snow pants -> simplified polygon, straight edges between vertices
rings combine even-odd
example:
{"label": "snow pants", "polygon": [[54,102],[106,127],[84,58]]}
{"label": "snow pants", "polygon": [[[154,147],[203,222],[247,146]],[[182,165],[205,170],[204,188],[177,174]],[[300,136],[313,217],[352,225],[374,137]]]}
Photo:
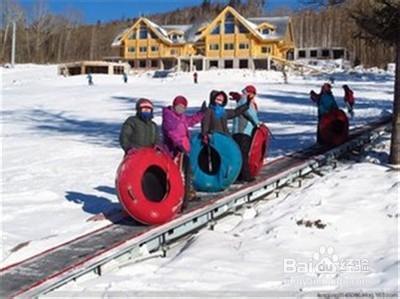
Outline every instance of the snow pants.
{"label": "snow pants", "polygon": [[238,133],[233,135],[233,138],[239,146],[242,156],[242,168],[238,178],[238,180],[250,181],[249,180],[253,179],[250,173],[248,161],[249,153],[251,145],[252,140],[251,136],[242,133]]}

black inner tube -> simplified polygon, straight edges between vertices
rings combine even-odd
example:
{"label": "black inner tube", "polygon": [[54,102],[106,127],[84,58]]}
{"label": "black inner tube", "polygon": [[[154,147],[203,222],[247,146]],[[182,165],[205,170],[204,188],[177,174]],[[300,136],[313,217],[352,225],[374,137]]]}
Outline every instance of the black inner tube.
{"label": "black inner tube", "polygon": [[167,187],[168,183],[167,180],[167,176],[164,170],[157,166],[150,166],[143,175],[141,182],[143,192],[146,198],[151,201],[156,202],[161,202],[165,198],[167,191]]}
{"label": "black inner tube", "polygon": [[201,170],[207,174],[209,175],[213,175],[217,174],[221,166],[221,158],[219,154],[212,146],[206,145],[205,145],[200,151],[198,158],[198,164]]}

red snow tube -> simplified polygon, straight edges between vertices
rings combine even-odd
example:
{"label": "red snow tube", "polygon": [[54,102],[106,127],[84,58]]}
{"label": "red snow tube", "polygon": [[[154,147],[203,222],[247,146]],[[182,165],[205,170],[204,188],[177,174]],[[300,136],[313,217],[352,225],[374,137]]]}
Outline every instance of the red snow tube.
{"label": "red snow tube", "polygon": [[349,133],[349,124],[348,119],[346,113],[339,109],[335,109],[330,112],[324,115],[321,119],[319,123],[319,127],[320,137],[323,144],[330,145],[339,145],[343,143],[347,140]]}
{"label": "red snow tube", "polygon": [[124,158],[117,171],[116,183],[116,187],[119,200],[124,208],[131,217],[144,224],[162,224],[174,218],[181,209],[184,193],[184,185],[181,174],[178,167],[169,156],[169,155],[158,148],[143,148],[136,151],[129,152]]}
{"label": "red snow tube", "polygon": [[268,145],[269,132],[268,128],[264,125],[256,128],[253,134],[252,141],[249,153],[249,168],[251,176],[253,177],[257,176],[261,169],[263,165],[265,155],[267,151]]}

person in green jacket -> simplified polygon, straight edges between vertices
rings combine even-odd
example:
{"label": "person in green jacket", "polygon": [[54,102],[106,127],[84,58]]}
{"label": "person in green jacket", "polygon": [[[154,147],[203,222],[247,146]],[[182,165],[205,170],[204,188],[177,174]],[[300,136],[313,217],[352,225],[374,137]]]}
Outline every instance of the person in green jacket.
{"label": "person in green jacket", "polygon": [[130,116],[123,124],[121,129],[119,138],[120,144],[126,155],[131,149],[137,149],[143,147],[151,147],[159,143],[160,138],[159,129],[156,123],[152,121],[153,115],[153,104],[150,100],[142,98],[137,101],[136,106],[136,116]]}

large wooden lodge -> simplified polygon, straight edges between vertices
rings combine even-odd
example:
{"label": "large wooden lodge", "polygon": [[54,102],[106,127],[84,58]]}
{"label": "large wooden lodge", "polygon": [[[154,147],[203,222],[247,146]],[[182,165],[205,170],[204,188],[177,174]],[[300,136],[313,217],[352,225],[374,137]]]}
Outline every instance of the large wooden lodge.
{"label": "large wooden lodge", "polygon": [[227,6],[215,19],[210,22],[200,24],[178,25],[159,25],[144,17],[139,18],[133,25],[116,37],[112,44],[116,55],[106,59],[110,61],[127,62],[135,69],[175,69],[184,71],[205,70],[212,68],[235,68],[270,69],[272,60],[285,61],[294,59],[294,39],[290,17],[274,17],[246,18],[239,14],[234,8]]}

